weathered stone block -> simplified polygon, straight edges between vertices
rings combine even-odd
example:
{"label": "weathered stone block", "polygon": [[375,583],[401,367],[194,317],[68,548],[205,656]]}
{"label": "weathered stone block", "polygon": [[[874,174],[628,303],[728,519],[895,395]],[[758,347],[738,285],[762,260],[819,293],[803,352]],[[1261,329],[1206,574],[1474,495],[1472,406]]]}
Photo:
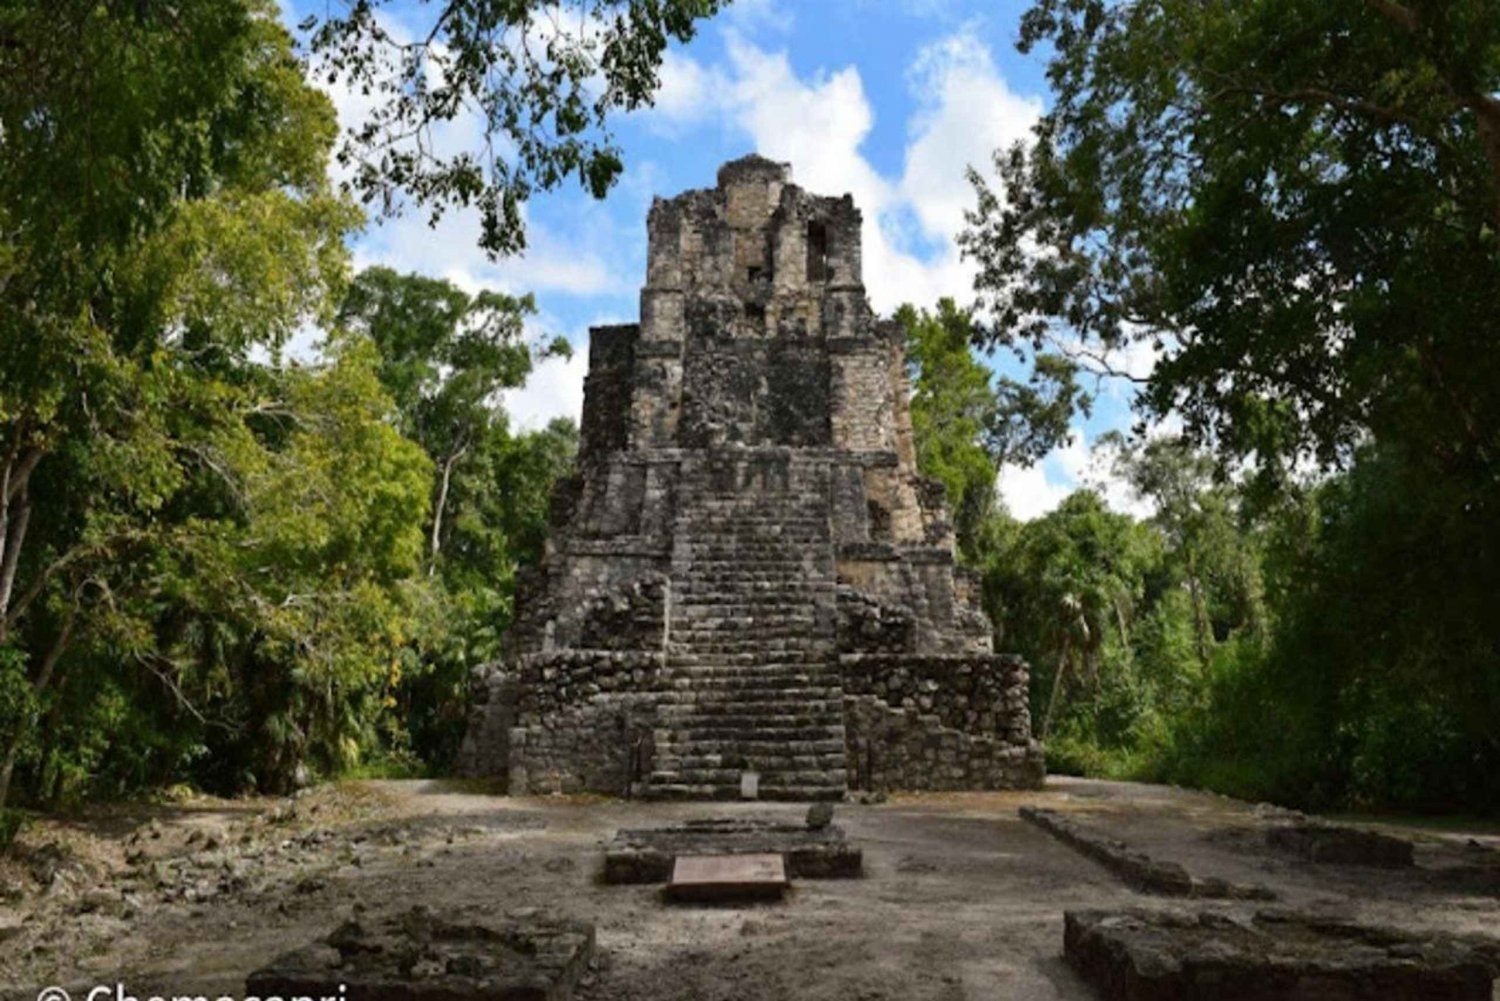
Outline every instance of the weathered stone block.
{"label": "weathered stone block", "polygon": [[349,921],[318,943],[282,956],[246,978],[246,994],[258,997],[346,997],[369,1001],[566,1001],[594,955],[594,926],[529,912],[498,918],[475,919],[440,916],[421,906],[387,918]]}
{"label": "weathered stone block", "polygon": [[1490,1001],[1494,974],[1477,954],[1457,941],[1290,914],[1265,913],[1246,920],[1213,913],[1195,914],[1136,911],[1084,911],[1065,914],[1064,953],[1067,960],[1094,987],[1102,1001]]}
{"label": "weathered stone block", "polygon": [[605,849],[604,882],[615,884],[667,882],[676,858],[682,855],[778,854],[784,858],[789,876],[813,879],[859,878],[862,874],[862,850],[849,842],[843,829],[835,825],[810,830],[808,826],[749,820],[702,820],[671,828],[620,830]]}

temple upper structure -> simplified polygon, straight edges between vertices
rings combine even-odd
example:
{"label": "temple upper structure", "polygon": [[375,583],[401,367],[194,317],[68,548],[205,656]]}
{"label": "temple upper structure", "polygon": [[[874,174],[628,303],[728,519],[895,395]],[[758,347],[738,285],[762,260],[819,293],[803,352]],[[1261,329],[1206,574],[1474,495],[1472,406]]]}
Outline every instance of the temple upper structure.
{"label": "temple upper structure", "polygon": [[593,328],[577,470],[554,493],[551,536],[542,562],[523,575],[505,659],[482,670],[460,765],[467,773],[503,776],[513,794],[583,790],[676,797],[835,798],[852,789],[974,789],[1036,786],[1042,779],[1042,751],[1031,738],[1025,663],[991,651],[992,627],[978,607],[976,578],[955,563],[951,521],[940,485],[917,474],[901,329],[873,315],[861,279],[861,215],[851,198],[813,196],[792,183],[789,166],[753,155],[722,166],[716,187],[656,201],[650,211],[648,265],[638,324]]}

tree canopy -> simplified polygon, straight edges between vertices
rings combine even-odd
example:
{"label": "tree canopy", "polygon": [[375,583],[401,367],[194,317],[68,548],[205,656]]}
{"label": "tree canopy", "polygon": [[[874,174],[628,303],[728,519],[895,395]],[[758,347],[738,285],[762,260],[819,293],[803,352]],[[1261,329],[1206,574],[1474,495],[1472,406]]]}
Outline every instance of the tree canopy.
{"label": "tree canopy", "polygon": [[1052,47],[1048,76],[1056,97],[1031,146],[996,152],[999,186],[973,174],[979,200],[963,244],[981,269],[976,289],[995,317],[988,339],[1062,339],[1081,357],[1096,359],[1132,345],[1161,352],[1142,399],[1148,416],[1180,413],[1191,432],[1278,474],[1301,455],[1343,465],[1366,435],[1403,439],[1436,470],[1492,492],[1497,482],[1500,370],[1489,344],[1500,309],[1500,15],[1488,0],[1294,0],[1272,3],[1040,0],[1022,18],[1021,48]]}

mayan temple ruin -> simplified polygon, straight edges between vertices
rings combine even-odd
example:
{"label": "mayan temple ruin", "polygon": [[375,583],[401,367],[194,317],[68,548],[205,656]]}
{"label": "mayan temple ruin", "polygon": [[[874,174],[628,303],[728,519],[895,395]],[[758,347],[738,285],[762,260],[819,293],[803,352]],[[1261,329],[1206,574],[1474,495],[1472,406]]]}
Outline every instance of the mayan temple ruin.
{"label": "mayan temple ruin", "polygon": [[513,794],[587,790],[656,797],[824,799],[863,789],[987,789],[1040,786],[1042,751],[1031,737],[1025,663],[992,650],[992,626],[978,607],[976,577],[955,564],[951,523],[940,485],[917,474],[900,328],[872,314],[861,278],[861,215],[850,197],[819,197],[792,184],[788,166],[752,156],[722,166],[717,187],[655,202],[648,219],[649,249],[640,323],[592,329],[578,468],[553,497],[552,534],[543,561],[522,577],[506,658],[482,673],[460,767],[469,774],[501,776]]}

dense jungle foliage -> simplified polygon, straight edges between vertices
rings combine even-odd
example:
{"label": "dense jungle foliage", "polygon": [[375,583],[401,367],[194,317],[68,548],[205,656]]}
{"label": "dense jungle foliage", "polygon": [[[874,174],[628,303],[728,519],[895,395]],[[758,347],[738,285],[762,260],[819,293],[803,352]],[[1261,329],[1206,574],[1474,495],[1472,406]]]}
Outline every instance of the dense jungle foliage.
{"label": "dense jungle foliage", "polygon": [[1180,420],[1186,440],[1141,435],[1116,447],[1120,471],[1156,510],[1145,525],[1108,512],[1084,492],[1042,520],[1018,527],[999,518],[976,551],[1007,646],[1023,649],[1038,671],[1034,704],[1056,765],[1159,778],[1298,805],[1500,811],[1500,614],[1500,261],[1500,6],[1486,0],[1037,0],[1020,22],[1021,50],[1046,52],[1053,100],[1031,143],[995,152],[995,180],[971,171],[978,198],[962,245],[979,268],[977,344],[1056,352],[1085,376],[1121,374],[1115,359],[1148,352],[1156,363],[1139,388],[1141,422]]}
{"label": "dense jungle foliage", "polygon": [[[491,253],[523,246],[522,202],[571,178],[601,196],[621,170],[606,117],[650,100],[667,41],[687,39],[715,0],[572,0],[577,16],[556,23],[557,4],[430,6],[425,42],[390,37],[376,2],[351,5],[299,26],[310,41],[300,53],[273,0],[0,3],[0,803],[55,804],[187,782],[213,791],[284,790],[304,780],[362,769],[443,769],[461,734],[470,667],[494,655],[509,619],[514,570],[541,546],[551,483],[571,464],[577,433],[566,422],[528,434],[511,431],[499,395],[523,383],[534,360],[568,346],[527,342],[531,301],[373,269],[350,281],[348,240],[363,220],[354,195],[384,211],[476,205]],[[362,131],[341,136],[331,102],[313,81],[363,88],[374,110]],[[431,148],[431,130],[476,104],[486,109],[476,149]],[[327,331],[316,361],[288,359],[285,349],[295,334]],[[508,44],[547,21],[549,56]],[[335,154],[355,180],[340,191],[328,179]]]}

